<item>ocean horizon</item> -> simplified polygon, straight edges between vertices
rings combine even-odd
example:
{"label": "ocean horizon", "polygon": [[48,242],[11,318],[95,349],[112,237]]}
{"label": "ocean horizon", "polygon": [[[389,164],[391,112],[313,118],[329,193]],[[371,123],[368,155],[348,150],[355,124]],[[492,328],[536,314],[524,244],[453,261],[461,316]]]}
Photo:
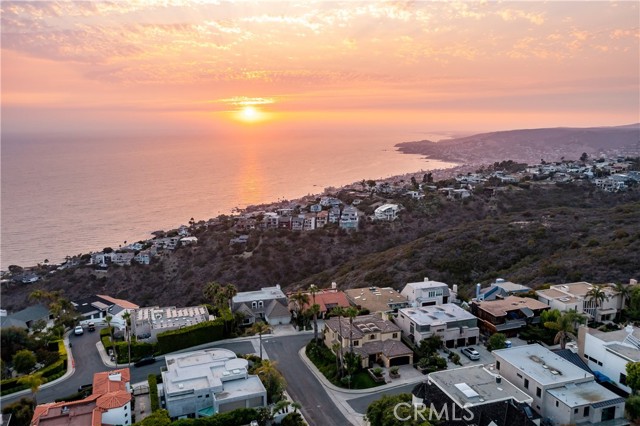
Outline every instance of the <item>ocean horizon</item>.
{"label": "ocean horizon", "polygon": [[9,265],[32,266],[43,262],[60,263],[67,257],[150,238],[152,231],[177,228],[191,219],[206,220],[248,206],[298,198],[365,179],[379,179],[414,172],[448,168],[455,164],[399,153],[393,145],[408,140],[449,138],[450,133],[392,135],[387,134],[331,137],[260,138],[254,137],[232,140],[198,136],[170,137],[134,136],[128,137],[106,136],[101,137],[14,135],[4,135],[2,142],[2,215],[0,268],[6,270]]}

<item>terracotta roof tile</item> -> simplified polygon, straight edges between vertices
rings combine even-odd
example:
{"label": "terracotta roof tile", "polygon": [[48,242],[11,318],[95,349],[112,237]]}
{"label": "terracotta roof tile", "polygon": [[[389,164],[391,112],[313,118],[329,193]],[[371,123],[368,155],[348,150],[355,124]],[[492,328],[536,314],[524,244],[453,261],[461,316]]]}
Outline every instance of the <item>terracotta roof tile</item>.
{"label": "terracotta roof tile", "polygon": [[131,394],[125,390],[120,390],[122,391],[113,392],[100,396],[96,401],[98,407],[106,410],[123,406],[127,403],[131,401]]}
{"label": "terracotta roof tile", "polygon": [[137,309],[140,307],[139,306],[131,302],[121,299],[114,298],[106,295],[97,295],[97,296],[106,300],[110,302],[118,305],[125,309]]}

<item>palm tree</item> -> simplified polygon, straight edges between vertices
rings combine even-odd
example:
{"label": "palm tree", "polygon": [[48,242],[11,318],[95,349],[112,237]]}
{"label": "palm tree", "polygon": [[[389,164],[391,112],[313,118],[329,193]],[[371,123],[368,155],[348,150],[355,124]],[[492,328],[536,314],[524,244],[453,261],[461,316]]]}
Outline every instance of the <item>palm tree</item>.
{"label": "palm tree", "polygon": [[272,413],[273,415],[277,414],[286,410],[288,411],[288,407],[290,406],[291,402],[285,399],[283,399],[274,404],[274,405],[272,409]]}
{"label": "palm tree", "polygon": [[302,405],[300,403],[296,402],[291,402],[290,405],[294,410],[294,413],[296,413],[298,409],[301,409],[302,407]]}
{"label": "palm tree", "polygon": [[575,333],[575,326],[576,322],[581,322],[583,318],[582,316],[574,311],[569,311],[560,315],[556,321],[545,322],[544,326],[557,332],[554,338],[554,343],[556,344],[560,343],[561,349],[565,349],[566,344],[569,339],[577,340]]}
{"label": "palm tree", "polygon": [[290,297],[290,300],[293,301],[295,305],[296,319],[298,323],[301,316],[301,313],[305,305],[309,304],[309,296],[298,289],[298,292]]}
{"label": "palm tree", "polygon": [[259,340],[260,356],[261,360],[263,356],[262,341],[262,334],[268,331],[269,330],[269,326],[263,322],[256,322],[251,328],[250,330],[254,333],[259,335]]}
{"label": "palm tree", "polygon": [[254,374],[258,375],[267,391],[268,401],[269,403],[273,403],[282,399],[282,395],[286,387],[286,382],[280,371],[276,368],[277,364],[275,361],[264,360],[256,370]]}
{"label": "palm tree", "polygon": [[24,376],[18,379],[18,383],[25,385],[29,387],[32,393],[32,398],[34,407],[37,406],[37,402],[36,395],[40,387],[44,382],[44,379],[41,374],[36,373],[30,375]]}
{"label": "palm tree", "polygon": [[628,299],[630,295],[630,290],[629,286],[621,283],[616,283],[614,286],[615,292],[620,295],[621,299],[621,301],[619,313],[621,313],[621,310],[625,308],[625,303],[627,298]]}
{"label": "palm tree", "polygon": [[350,335],[349,343],[350,347],[350,353],[352,357],[353,355],[353,320],[358,314],[358,310],[354,307],[350,307],[345,310],[345,313],[348,318],[349,316],[350,331],[349,329]]}
{"label": "palm tree", "polygon": [[320,307],[319,305],[314,303],[309,309],[308,311],[312,314],[314,321],[314,341],[317,345],[318,341],[318,330],[317,317],[320,311]]}
{"label": "palm tree", "polygon": [[315,309],[316,303],[316,294],[320,291],[318,287],[314,284],[312,284],[309,288],[309,293],[311,294],[313,301],[313,303],[311,311],[313,313],[314,329],[314,339],[317,344],[318,339],[317,335],[318,333],[317,318],[319,311],[320,313],[320,309],[319,304],[317,309]]}
{"label": "palm tree", "polygon": [[332,349],[336,355],[336,366],[338,374],[340,374],[340,352],[341,344],[338,342],[334,342],[332,345]]}
{"label": "palm tree", "polygon": [[128,366],[130,369],[131,365],[131,316],[130,312],[126,311],[122,316],[125,321],[125,330],[127,339],[128,349]]}
{"label": "palm tree", "polygon": [[[594,301],[596,310],[600,307],[605,300],[609,300],[609,296],[605,293],[603,285],[594,285],[586,294],[587,301],[588,300]],[[594,313],[594,321],[595,319],[595,311]]]}
{"label": "palm tree", "polygon": [[338,371],[341,376],[344,361],[343,356],[343,341],[342,326],[341,317],[345,315],[345,308],[339,306],[332,309],[332,314],[338,317],[339,339],[339,344],[340,344],[338,356],[340,363],[340,367]]}
{"label": "palm tree", "polygon": [[111,326],[113,317],[110,315],[105,316],[105,321],[109,329],[110,333],[110,338],[112,345],[113,354],[116,360],[116,365],[117,363],[117,357],[115,343],[113,335],[113,327]]}

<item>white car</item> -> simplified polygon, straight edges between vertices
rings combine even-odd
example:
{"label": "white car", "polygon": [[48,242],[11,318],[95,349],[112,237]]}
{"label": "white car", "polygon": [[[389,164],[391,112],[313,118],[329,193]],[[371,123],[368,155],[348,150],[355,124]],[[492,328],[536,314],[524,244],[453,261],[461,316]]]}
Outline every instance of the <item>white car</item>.
{"label": "white car", "polygon": [[76,336],[81,335],[84,333],[84,330],[82,326],[80,325],[79,325],[75,327],[74,332],[74,333]]}
{"label": "white car", "polygon": [[480,354],[474,348],[470,347],[466,347],[461,350],[461,352],[471,360],[479,360],[480,358]]}

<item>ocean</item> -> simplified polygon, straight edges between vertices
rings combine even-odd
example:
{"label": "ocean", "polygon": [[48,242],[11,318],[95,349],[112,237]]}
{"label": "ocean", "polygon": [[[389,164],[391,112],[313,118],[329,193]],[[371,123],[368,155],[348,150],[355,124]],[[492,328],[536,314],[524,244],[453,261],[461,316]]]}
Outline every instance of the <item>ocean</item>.
{"label": "ocean", "polygon": [[365,137],[349,136],[326,138],[310,136],[295,138],[248,138],[231,142],[210,137],[90,137],[3,135],[1,150],[1,217],[0,268],[6,270],[9,265],[32,266],[42,262],[59,263],[68,255],[76,255],[149,238],[152,231],[176,228],[193,218],[203,220],[231,212],[234,208],[315,194],[330,186],[339,186],[361,180],[383,178],[405,173],[451,167],[452,164],[399,153],[393,148],[397,142],[428,138],[424,135],[379,135]]}

